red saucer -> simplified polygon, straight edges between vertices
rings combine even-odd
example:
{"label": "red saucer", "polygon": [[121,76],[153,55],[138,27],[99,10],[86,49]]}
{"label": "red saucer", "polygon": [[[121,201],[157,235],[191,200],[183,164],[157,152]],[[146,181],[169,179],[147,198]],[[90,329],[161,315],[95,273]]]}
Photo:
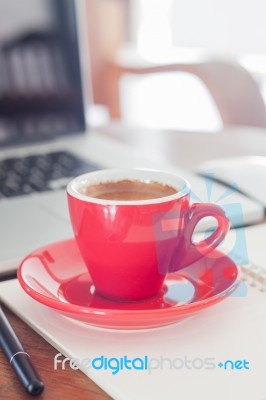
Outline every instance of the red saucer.
{"label": "red saucer", "polygon": [[32,253],[24,259],[18,270],[18,279],[23,289],[33,298],[39,302],[59,311],[67,316],[86,323],[100,327],[119,329],[138,329],[158,327],[174,323],[222,300],[232,294],[238,285],[238,269],[232,260],[217,249],[210,255],[176,273],[172,273],[167,276],[164,288],[160,294],[148,300],[128,303],[111,301],[102,297],[96,293],[93,284],[77,247],[74,238],[49,245]]}

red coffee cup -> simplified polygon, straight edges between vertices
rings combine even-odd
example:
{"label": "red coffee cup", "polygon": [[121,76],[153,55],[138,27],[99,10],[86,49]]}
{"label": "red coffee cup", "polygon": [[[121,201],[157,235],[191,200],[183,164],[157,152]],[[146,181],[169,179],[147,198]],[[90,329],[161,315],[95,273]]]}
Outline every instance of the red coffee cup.
{"label": "red coffee cup", "polygon": [[[222,208],[213,204],[189,204],[190,187],[187,181],[180,177],[167,172],[144,169],[111,169],[87,173],[72,180],[67,187],[68,202],[71,221],[77,244],[98,293],[105,297],[115,300],[124,301],[136,301],[154,296],[161,291],[167,273],[179,270],[205,256],[221,243],[229,229],[230,224]],[[104,182],[126,180],[149,182],[158,182],[176,189],[177,193],[168,196],[146,200],[105,200],[88,196],[84,192],[86,187]],[[201,219],[209,216],[214,217],[217,221],[217,228],[208,238],[198,243],[194,243],[192,238],[195,227]]]}

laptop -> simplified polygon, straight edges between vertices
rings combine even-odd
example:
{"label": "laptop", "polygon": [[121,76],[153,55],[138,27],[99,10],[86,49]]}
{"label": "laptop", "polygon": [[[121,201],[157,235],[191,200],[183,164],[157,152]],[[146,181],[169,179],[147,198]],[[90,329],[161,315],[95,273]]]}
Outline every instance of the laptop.
{"label": "laptop", "polygon": [[[65,191],[66,184],[73,177],[82,173],[102,168],[117,167],[141,167],[162,168],[181,174],[190,181],[194,192],[205,201],[204,196],[206,189],[204,179],[183,171],[177,166],[161,165],[150,157],[141,158],[137,152],[108,137],[108,126],[104,134],[88,129],[86,118],[89,101],[90,83],[83,72],[88,64],[85,28],[85,2],[81,0],[8,0],[0,2],[0,163],[0,276],[10,276],[15,272],[22,258],[35,249],[49,243],[73,236],[69,221]],[[263,207],[241,195],[235,193],[229,201],[240,202],[243,207],[246,224],[263,219]],[[225,189],[216,183],[214,188],[218,194]],[[232,215],[232,220],[238,221],[240,214]],[[11,18],[15,12],[16,18]]]}

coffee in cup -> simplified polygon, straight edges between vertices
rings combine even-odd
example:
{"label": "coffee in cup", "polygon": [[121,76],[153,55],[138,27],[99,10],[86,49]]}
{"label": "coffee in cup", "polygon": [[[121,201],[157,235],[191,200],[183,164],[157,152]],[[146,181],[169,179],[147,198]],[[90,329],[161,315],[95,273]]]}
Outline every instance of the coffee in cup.
{"label": "coffee in cup", "polygon": [[177,193],[177,189],[169,185],[153,181],[146,182],[134,180],[124,179],[117,181],[108,181],[100,183],[90,185],[82,189],[82,193],[88,196],[95,198],[109,200],[120,200],[124,201],[137,200],[144,200],[160,198],[172,195]]}
{"label": "coffee in cup", "polygon": [[[229,222],[222,208],[214,204],[189,204],[190,188],[189,183],[184,179],[174,174],[161,171],[142,169],[111,169],[92,172],[85,174],[73,179],[67,186],[67,192],[70,216],[74,233],[78,247],[88,269],[97,292],[104,297],[119,301],[137,301],[157,295],[162,289],[167,274],[181,269],[204,257],[217,247],[224,238],[229,228]],[[208,238],[196,243],[192,239],[195,227],[200,220],[209,216],[214,217],[217,221],[217,228]]]}

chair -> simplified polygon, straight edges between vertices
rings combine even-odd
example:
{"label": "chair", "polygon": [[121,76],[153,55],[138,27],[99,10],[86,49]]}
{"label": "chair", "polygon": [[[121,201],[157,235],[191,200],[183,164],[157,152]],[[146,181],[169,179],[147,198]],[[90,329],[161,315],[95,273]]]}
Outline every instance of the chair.
{"label": "chair", "polygon": [[206,61],[197,63],[139,66],[124,65],[114,62],[110,62],[106,63],[105,72],[105,99],[111,118],[121,118],[119,91],[119,82],[123,75],[128,74],[144,75],[157,73],[176,72],[186,72],[194,75],[200,79],[206,86],[210,93],[217,107],[224,125],[243,125],[261,127],[266,127],[266,111],[265,104],[257,84],[247,70],[237,63],[225,61]]}

